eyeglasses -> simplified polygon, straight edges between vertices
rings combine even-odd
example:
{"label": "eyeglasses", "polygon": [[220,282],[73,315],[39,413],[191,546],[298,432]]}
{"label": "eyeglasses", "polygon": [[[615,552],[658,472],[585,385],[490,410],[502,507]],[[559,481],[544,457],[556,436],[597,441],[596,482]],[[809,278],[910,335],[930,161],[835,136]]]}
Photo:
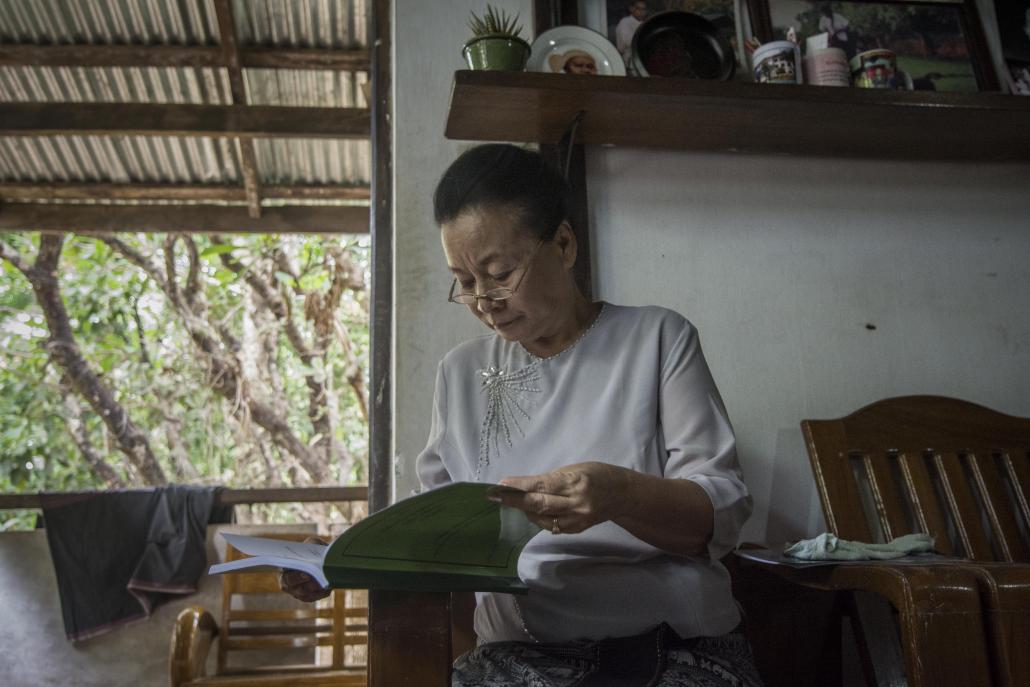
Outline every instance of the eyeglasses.
{"label": "eyeglasses", "polygon": [[531,268],[533,259],[544,239],[540,239],[520,267],[524,268],[516,283],[511,287],[497,287],[487,290],[482,294],[469,293],[461,291],[455,292],[458,288],[458,278],[453,279],[448,298],[448,302],[457,303],[468,305],[477,304],[479,300],[486,299],[494,302],[508,300],[516,294],[524,278]]}

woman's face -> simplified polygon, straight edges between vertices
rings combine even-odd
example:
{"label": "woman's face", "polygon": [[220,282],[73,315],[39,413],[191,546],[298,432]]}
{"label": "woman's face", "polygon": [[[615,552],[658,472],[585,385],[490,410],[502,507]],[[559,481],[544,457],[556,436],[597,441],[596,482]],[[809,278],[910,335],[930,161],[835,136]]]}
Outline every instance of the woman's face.
{"label": "woman's face", "polygon": [[482,298],[467,306],[476,317],[506,340],[526,343],[553,335],[568,318],[574,303],[575,288],[570,271],[575,259],[575,239],[567,224],[563,224],[553,240],[540,243],[536,235],[521,225],[518,215],[505,208],[472,208],[441,226],[441,238],[448,266],[457,280],[459,291],[480,294],[497,287],[519,288],[509,300],[497,301]]}

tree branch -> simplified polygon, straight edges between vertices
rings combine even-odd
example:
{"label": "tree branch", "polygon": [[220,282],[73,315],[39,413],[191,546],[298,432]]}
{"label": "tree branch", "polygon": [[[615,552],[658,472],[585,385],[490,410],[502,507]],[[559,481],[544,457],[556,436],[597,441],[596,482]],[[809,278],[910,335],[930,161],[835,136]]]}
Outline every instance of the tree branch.
{"label": "tree branch", "polygon": [[[163,291],[187,330],[208,369],[208,385],[230,402],[233,414],[246,413],[270,434],[274,443],[295,456],[314,482],[319,484],[329,482],[331,475],[327,466],[294,434],[286,419],[271,406],[252,397],[250,388],[242,374],[240,363],[234,354],[239,350],[239,343],[221,327],[212,327],[205,316],[206,309],[200,288],[194,294],[192,306],[178,289],[174,259],[174,245],[179,237],[169,236],[164,243],[164,258],[166,277],[158,282],[163,284]],[[217,340],[229,338],[232,350],[228,353],[223,351]]]}
{"label": "tree branch", "polygon": [[353,350],[353,346],[347,330],[341,322],[337,322],[335,330],[342,350],[346,358],[346,378],[356,398],[363,419],[368,423],[369,417],[367,395],[367,390],[362,369]]}
{"label": "tree branch", "polygon": [[144,271],[159,287],[163,291],[167,290],[164,277],[158,268],[152,263],[150,259],[118,238],[113,236],[108,236],[100,235],[99,239],[130,262]]}
{"label": "tree branch", "polygon": [[170,233],[166,236],[163,247],[164,263],[166,286],[165,291],[172,302],[177,308],[182,309],[181,294],[178,283],[174,247],[179,238],[178,234]]}
{"label": "tree branch", "polygon": [[0,241],[0,257],[7,261],[14,267],[24,274],[27,274],[30,267],[16,250],[5,244]]}
{"label": "tree branch", "polygon": [[131,300],[131,304],[134,323],[136,327],[139,341],[141,362],[149,367],[153,367],[146,345],[145,333],[139,311],[138,300],[135,296]]}
{"label": "tree branch", "polygon": [[102,419],[115,437],[119,448],[138,469],[144,480],[151,485],[160,485],[166,482],[164,474],[150,447],[146,434],[137,427],[111,391],[92,370],[76,344],[69,317],[61,296],[56,273],[65,236],[56,234],[42,234],[35,264],[25,274],[45,315],[50,335],[47,350],[76,390]]}
{"label": "tree branch", "polygon": [[172,415],[172,405],[169,399],[162,393],[155,391],[154,395],[158,402],[160,410],[164,419],[164,432],[176,479],[180,481],[190,481],[198,478],[199,474],[196,468],[190,460],[189,455],[181,439],[182,433],[182,421]]}
{"label": "tree branch", "polygon": [[183,234],[182,239],[186,246],[188,258],[188,269],[185,294],[187,303],[191,305],[195,302],[197,296],[200,291],[199,276],[199,255],[196,246],[196,244],[191,235]]}
{"label": "tree branch", "polygon": [[127,486],[112,466],[106,462],[93,445],[86,425],[82,420],[81,408],[77,399],[66,376],[62,376],[60,391],[66,411],[65,419],[70,435],[81,453],[93,471],[109,489],[119,489]]}
{"label": "tree branch", "polygon": [[[220,253],[220,260],[226,268],[241,276],[252,289],[262,304],[278,319],[287,339],[306,367],[313,367],[318,354],[324,355],[325,347],[312,347],[304,338],[292,317],[292,311],[287,300],[269,283],[274,277],[267,281],[253,269],[247,269],[230,252]],[[320,380],[311,372],[305,375],[305,383],[308,388],[308,416],[315,434],[320,437],[315,444],[316,449],[321,447],[328,461],[335,461],[345,468],[351,464],[353,459],[342,444],[335,439],[334,427],[327,403],[328,397],[325,382]],[[212,242],[218,245],[227,245],[217,237],[212,237]]]}

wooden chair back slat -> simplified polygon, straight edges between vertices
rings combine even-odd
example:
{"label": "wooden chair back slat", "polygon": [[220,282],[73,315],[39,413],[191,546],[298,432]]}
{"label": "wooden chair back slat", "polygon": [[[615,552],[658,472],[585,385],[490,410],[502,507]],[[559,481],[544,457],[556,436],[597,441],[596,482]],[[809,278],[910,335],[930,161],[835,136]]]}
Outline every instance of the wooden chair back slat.
{"label": "wooden chair back slat", "polygon": [[886,453],[877,452],[863,457],[877,512],[885,541],[888,541],[911,531],[911,526],[902,501],[903,497],[893,473],[892,463],[896,458]]}
{"label": "wooden chair back slat", "polygon": [[248,636],[274,636],[314,634],[323,633],[327,635],[333,631],[333,625],[326,623],[321,624],[308,624],[298,625],[294,624],[282,625],[249,625],[231,628],[231,633],[233,637]]}
{"label": "wooden chair back slat", "polygon": [[[344,659],[345,633],[343,630],[334,634],[333,639],[332,667],[339,668],[343,666]],[[346,627],[347,617],[344,612],[345,603],[341,603],[333,605],[333,621],[336,626],[342,629]]]}
{"label": "wooden chair back slat", "polygon": [[332,640],[327,636],[306,635],[302,636],[281,637],[249,636],[231,636],[225,640],[229,650],[274,650],[312,648],[319,646],[329,646]]}
{"label": "wooden chair back slat", "polygon": [[967,556],[975,560],[985,561],[994,560],[992,548],[983,527],[980,510],[967,475],[963,467],[965,456],[952,452],[936,452],[934,458],[951,511],[957,532]]}
{"label": "wooden chair back slat", "polygon": [[802,421],[802,426],[825,517],[830,530],[842,538],[863,541],[872,541],[871,528],[864,518],[861,496],[851,470],[850,454],[847,449],[842,425],[831,421]]}
{"label": "wooden chair back slat", "polygon": [[923,532],[929,533],[935,540],[935,549],[945,555],[955,555],[955,550],[950,538],[945,513],[922,454],[916,453],[905,453],[898,457],[915,516]]}
{"label": "wooden chair back slat", "polygon": [[1010,498],[995,463],[995,455],[990,451],[983,451],[967,456],[969,466],[981,494],[985,512],[990,522],[999,557],[1006,562],[1030,560],[1027,547],[1023,540],[1017,520],[1019,513]]}
{"label": "wooden chair back slat", "polygon": [[225,617],[230,621],[272,621],[307,620],[319,618],[331,618],[333,609],[320,607],[312,608],[284,609],[231,609]]}
{"label": "wooden chair back slat", "polygon": [[[915,526],[933,535],[941,553],[960,554],[979,560],[1030,562],[1030,419],[1011,416],[968,402],[937,396],[910,396],[889,399],[871,404],[843,418],[828,420],[806,420],[801,423],[828,526],[840,537],[873,542],[881,529],[885,537],[900,536]],[[856,479],[852,466],[853,456],[861,456],[876,510],[874,521],[867,520],[863,499],[864,487]]]}
{"label": "wooden chair back slat", "polygon": [[1001,461],[1008,479],[1013,488],[1014,496],[1022,515],[1022,522],[1030,528],[1030,451],[1011,449],[1002,455]]}

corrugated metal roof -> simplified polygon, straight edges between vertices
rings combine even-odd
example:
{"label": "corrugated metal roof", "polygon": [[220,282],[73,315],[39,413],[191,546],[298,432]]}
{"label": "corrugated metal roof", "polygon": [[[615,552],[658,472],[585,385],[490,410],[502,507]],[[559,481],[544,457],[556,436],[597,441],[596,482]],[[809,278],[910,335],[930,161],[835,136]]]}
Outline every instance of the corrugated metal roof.
{"label": "corrugated metal roof", "polygon": [[262,183],[269,184],[369,184],[368,177],[361,174],[371,166],[371,151],[369,142],[319,139],[259,139],[254,142]]}
{"label": "corrugated metal roof", "polygon": [[367,31],[371,0],[234,0],[234,11],[239,39],[242,45],[261,45],[318,48],[352,48],[368,46]]}
{"label": "corrugated metal roof", "polygon": [[[216,14],[212,0],[0,0],[0,43],[114,43],[192,45],[213,45],[219,42]],[[237,33],[241,45],[256,45],[319,48],[354,48],[367,46],[367,29],[371,0],[234,0],[233,7]]]}
{"label": "corrugated metal roof", "polygon": [[225,69],[199,68],[132,67],[36,67],[0,66],[0,102],[118,102],[141,103],[222,104],[231,104],[231,98],[228,75]]}
{"label": "corrugated metal roof", "polygon": [[343,107],[366,107],[367,103],[360,91],[360,84],[369,80],[368,72],[352,72],[317,70],[244,69],[244,74],[248,99],[251,104],[268,105]]}
{"label": "corrugated metal roof", "polygon": [[[0,41],[11,43],[94,43],[178,44],[218,44],[217,20],[212,0],[0,0]],[[248,3],[236,1],[237,12]]]}
{"label": "corrugated metal roof", "polygon": [[[226,139],[126,136],[122,137],[66,136],[30,138],[0,138],[0,179],[24,181],[143,182],[241,184],[233,141]],[[212,45],[219,43],[216,17],[212,0],[0,0],[0,43],[58,43]],[[224,69],[155,67],[7,67],[0,67],[0,102],[108,102],[226,104],[232,102],[227,73]],[[240,45],[312,48],[353,48],[367,45],[368,0],[233,0]],[[371,173],[370,142],[283,139],[255,141],[261,181],[267,184],[369,184]],[[368,73],[313,70],[245,69],[244,74],[249,103],[263,105],[348,107],[366,107],[359,85],[368,80]]]}
{"label": "corrugated metal roof", "polygon": [[192,137],[186,138],[151,136],[99,137],[95,136],[50,136],[46,137],[0,137],[0,179],[27,182],[61,181],[111,183],[145,182],[152,183],[188,183],[239,184],[240,178],[233,140]]}

